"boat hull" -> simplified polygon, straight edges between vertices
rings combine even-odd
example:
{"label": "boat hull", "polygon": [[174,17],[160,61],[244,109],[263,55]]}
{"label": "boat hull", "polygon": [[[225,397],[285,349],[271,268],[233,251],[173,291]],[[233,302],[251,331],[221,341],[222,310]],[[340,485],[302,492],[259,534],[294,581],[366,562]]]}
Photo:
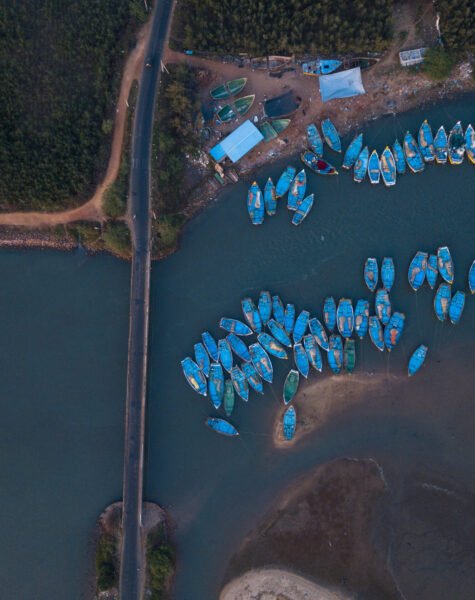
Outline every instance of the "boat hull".
{"label": "boat hull", "polygon": [[425,361],[428,349],[426,345],[420,345],[414,352],[411,356],[408,365],[408,375],[412,376],[420,370]]}
{"label": "boat hull", "polygon": [[379,277],[379,271],[378,267],[377,258],[371,257],[366,260],[364,268],[364,281],[370,292],[374,292],[378,283]]}

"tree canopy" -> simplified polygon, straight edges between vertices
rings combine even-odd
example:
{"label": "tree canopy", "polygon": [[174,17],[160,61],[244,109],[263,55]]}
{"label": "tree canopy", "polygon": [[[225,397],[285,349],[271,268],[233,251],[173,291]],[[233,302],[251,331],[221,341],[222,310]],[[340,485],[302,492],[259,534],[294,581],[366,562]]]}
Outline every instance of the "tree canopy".
{"label": "tree canopy", "polygon": [[443,42],[445,47],[450,50],[460,50],[475,51],[475,0],[437,0],[435,5],[440,16],[440,28]]}

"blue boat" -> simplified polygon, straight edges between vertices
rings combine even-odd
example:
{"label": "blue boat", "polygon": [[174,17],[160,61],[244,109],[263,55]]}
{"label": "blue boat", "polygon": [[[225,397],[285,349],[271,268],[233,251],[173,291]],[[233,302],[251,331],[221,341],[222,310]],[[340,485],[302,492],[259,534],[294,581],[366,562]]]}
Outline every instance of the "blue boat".
{"label": "blue boat", "polygon": [[261,319],[262,325],[265,326],[270,318],[272,311],[272,302],[270,293],[267,291],[261,291],[259,296],[258,305],[258,309]]}
{"label": "blue boat", "polygon": [[249,398],[249,387],[248,382],[242,370],[238,366],[234,366],[232,369],[230,374],[233,385],[236,392],[243,400],[247,402]]}
{"label": "blue boat", "polygon": [[291,441],[294,437],[296,428],[296,412],[294,406],[290,406],[285,410],[283,417],[283,433],[284,437],[287,441]]}
{"label": "blue boat", "polygon": [[437,256],[433,254],[430,254],[427,261],[426,272],[426,278],[429,285],[431,289],[435,289],[434,288],[437,282],[438,272],[438,265]]}
{"label": "blue boat", "polygon": [[249,347],[250,352],[252,361],[262,379],[263,379],[269,383],[272,383],[273,379],[273,368],[271,360],[267,353],[264,349],[260,344],[256,342]]}
{"label": "blue boat", "polygon": [[449,250],[447,246],[438,247],[437,256],[438,270],[443,280],[452,285],[454,281],[454,266],[452,258]]}
{"label": "blue boat", "polygon": [[255,181],[254,181],[250,188],[248,192],[247,199],[247,208],[251,221],[253,225],[261,225],[264,220],[264,203],[261,189]]}
{"label": "blue boat", "polygon": [[459,290],[453,296],[450,303],[449,310],[449,316],[450,322],[454,325],[458,323],[462,315],[465,303],[465,293]]}
{"label": "blue boat", "polygon": [[284,347],[275,339],[271,335],[267,333],[262,333],[257,336],[258,341],[265,350],[270,354],[280,359],[288,359],[287,353]]}
{"label": "blue boat", "polygon": [[284,307],[282,301],[279,296],[276,295],[272,297],[272,314],[275,321],[282,326],[284,326]]}
{"label": "blue boat", "polygon": [[427,120],[424,120],[419,130],[418,136],[418,140],[420,151],[425,162],[433,162],[435,158],[435,151],[434,140],[432,130]]}
{"label": "blue boat", "polygon": [[426,276],[428,253],[420,251],[418,251],[412,260],[409,266],[408,273],[408,280],[411,287],[416,292],[423,284]]}
{"label": "blue boat", "polygon": [[408,376],[412,376],[421,368],[426,358],[428,347],[424,345],[420,345],[414,352],[411,356],[409,360],[408,367]]}
{"label": "blue boat", "polygon": [[311,150],[320,158],[323,154],[323,141],[321,137],[315,124],[313,123],[307,126],[307,138],[308,144]]}
{"label": "blue boat", "polygon": [[416,142],[414,138],[411,133],[407,131],[404,138],[404,150],[406,158],[407,163],[410,169],[415,173],[423,171],[425,167],[420,151]]}
{"label": "blue boat", "polygon": [[475,294],[475,260],[474,260],[469,270],[468,277],[468,283],[471,294]]}
{"label": "blue boat", "polygon": [[354,313],[355,318],[355,322],[354,327],[356,335],[361,339],[365,337],[368,331],[369,323],[369,301],[362,299],[357,301]]}
{"label": "blue boat", "polygon": [[445,129],[442,125],[438,130],[434,139],[435,159],[438,164],[446,164],[448,156],[448,138]]}
{"label": "blue boat", "polygon": [[218,355],[219,361],[227,372],[229,373],[233,366],[233,361],[232,348],[230,343],[228,339],[220,339],[218,342]]}
{"label": "blue boat", "polygon": [[322,358],[319,346],[318,346],[314,336],[310,334],[303,337],[303,345],[309,362],[312,367],[317,371],[322,372],[323,366]]}
{"label": "blue boat", "polygon": [[217,363],[212,363],[210,367],[209,382],[208,384],[209,388],[209,395],[212,402],[215,408],[218,410],[222,403],[224,394],[224,379],[223,370],[221,364]]}
{"label": "blue boat", "polygon": [[389,292],[390,292],[394,283],[395,277],[395,269],[393,259],[389,257],[384,257],[382,262],[381,269],[381,279],[383,287]]}
{"label": "blue boat", "polygon": [[250,327],[245,324],[237,319],[224,317],[220,319],[219,326],[226,331],[237,335],[244,336],[252,335],[252,331]]}
{"label": "blue boat", "polygon": [[450,284],[446,283],[441,283],[436,293],[434,300],[434,307],[435,313],[438,319],[442,322],[446,320],[448,313],[451,300],[451,288]]}
{"label": "blue boat", "polygon": [[404,313],[396,312],[392,314],[392,315],[389,321],[384,330],[384,341],[387,349],[390,351],[396,346],[399,341],[404,329],[405,319]]}
{"label": "blue boat", "polygon": [[260,394],[264,394],[264,389],[262,380],[256,368],[252,362],[245,362],[240,366],[243,372],[250,387]]}
{"label": "blue boat", "polygon": [[296,170],[293,166],[288,166],[282,174],[279,179],[276,186],[276,198],[283,197],[289,190],[291,184],[295,176]]}
{"label": "blue boat", "polygon": [[392,309],[389,294],[385,289],[380,289],[376,292],[375,303],[375,311],[376,315],[384,326],[388,324],[391,316]]}
{"label": "blue boat", "polygon": [[247,346],[243,340],[234,334],[229,334],[226,339],[227,339],[231,347],[233,352],[241,359],[248,362],[252,360]]}
{"label": "blue boat", "polygon": [[291,185],[288,193],[287,202],[287,208],[290,210],[296,210],[298,203],[304,198],[307,184],[305,171],[303,168],[295,177]]}
{"label": "blue boat", "polygon": [[342,165],[343,168],[349,170],[354,165],[360,154],[362,149],[363,143],[363,134],[361,133],[356,135],[352,141],[346,149]]}
{"label": "blue boat", "polygon": [[329,350],[327,356],[328,362],[331,369],[335,374],[339,374],[343,365],[343,345],[342,338],[338,335],[334,335],[332,334],[329,339]]}
{"label": "blue boat", "polygon": [[196,363],[205,376],[208,377],[210,368],[210,359],[208,353],[205,348],[203,344],[200,342],[194,345],[194,350]]}
{"label": "blue boat", "polygon": [[275,186],[271,178],[269,177],[264,189],[264,200],[265,210],[268,216],[272,216],[276,214],[277,205],[276,198],[276,193]]}
{"label": "blue boat", "polygon": [[334,59],[318,59],[302,63],[302,68],[304,75],[315,76],[323,74],[329,74],[333,72],[337,69],[342,65],[341,61]]}
{"label": "blue boat", "polygon": [[287,334],[283,326],[274,319],[270,319],[267,324],[269,330],[275,339],[285,346],[291,347],[292,345],[290,338]]}
{"label": "blue boat", "polygon": [[450,164],[454,165],[458,165],[463,163],[465,151],[465,146],[466,142],[460,120],[454,126],[450,132],[448,139],[448,156]]}
{"label": "blue boat", "polygon": [[379,273],[377,259],[373,257],[369,257],[365,262],[364,271],[364,280],[368,288],[373,293],[378,283],[379,277]]}
{"label": "blue boat", "polygon": [[325,141],[331,149],[337,152],[341,152],[341,142],[340,137],[336,128],[330,119],[326,119],[322,121],[321,125],[323,136]]}
{"label": "blue boat", "polygon": [[297,368],[302,375],[307,379],[309,372],[309,361],[305,350],[301,342],[294,344],[294,358]]}
{"label": "blue boat", "polygon": [[327,334],[323,325],[318,319],[314,317],[309,320],[309,328],[311,333],[315,338],[315,339],[318,344],[323,350],[328,351],[329,349],[329,342]]}
{"label": "blue boat", "polygon": [[355,163],[354,168],[354,173],[353,178],[355,182],[360,183],[365,179],[367,172],[368,168],[369,156],[369,150],[367,146],[365,146],[359,155]]}
{"label": "blue boat", "polygon": [[465,132],[465,143],[466,153],[470,161],[475,165],[475,130],[471,124],[469,124]]}
{"label": "blue boat", "polygon": [[193,390],[201,395],[206,396],[207,394],[207,386],[206,379],[203,373],[198,366],[191,358],[187,357],[181,361],[183,372],[187,381]]}
{"label": "blue boat", "polygon": [[295,321],[295,325],[293,331],[293,335],[294,343],[300,343],[307,330],[308,325],[310,316],[308,310],[302,310]]}
{"label": "blue boat", "polygon": [[240,435],[238,431],[232,424],[225,420],[220,418],[210,418],[212,417],[206,419],[205,424],[214,431],[220,434],[231,437]]}
{"label": "blue boat", "polygon": [[323,316],[324,322],[329,332],[331,332],[334,330],[336,323],[336,303],[333,297],[327,297],[324,301],[323,312]]}
{"label": "blue boat", "polygon": [[388,146],[386,147],[381,155],[380,162],[380,170],[383,181],[387,188],[396,185],[396,163],[393,154]]}
{"label": "blue boat", "polygon": [[405,174],[406,170],[406,162],[403,149],[398,139],[396,139],[393,145],[392,150],[396,165],[397,174],[401,175]]}
{"label": "blue boat", "polygon": [[211,359],[216,362],[218,361],[218,349],[217,344],[214,338],[209,332],[206,331],[202,333],[202,340],[204,345]]}
{"label": "blue boat", "polygon": [[351,337],[354,327],[354,310],[350,299],[341,298],[339,302],[337,312],[337,322],[338,330],[343,337],[347,338]]}
{"label": "blue boat", "polygon": [[301,160],[303,164],[312,170],[316,173],[320,175],[337,175],[338,173],[337,169],[331,164],[322,158],[319,157],[311,151],[307,150],[301,154]]}
{"label": "blue boat", "polygon": [[291,304],[287,304],[284,315],[284,328],[286,332],[289,336],[292,334],[295,322],[295,305]]}
{"label": "blue boat", "polygon": [[313,205],[314,201],[314,194],[312,193],[305,198],[297,204],[297,207],[293,216],[292,221],[293,226],[299,226],[308,215]]}
{"label": "blue boat", "polygon": [[242,299],[241,304],[244,317],[246,321],[253,331],[260,333],[262,330],[262,322],[260,314],[252,299],[248,297]]}
{"label": "blue boat", "polygon": [[377,151],[373,150],[370,156],[368,164],[368,174],[371,184],[378,184],[380,180],[380,175],[381,177],[379,158]]}
{"label": "blue boat", "polygon": [[384,351],[384,340],[383,329],[378,317],[374,316],[369,316],[369,335],[372,342],[379,351]]}

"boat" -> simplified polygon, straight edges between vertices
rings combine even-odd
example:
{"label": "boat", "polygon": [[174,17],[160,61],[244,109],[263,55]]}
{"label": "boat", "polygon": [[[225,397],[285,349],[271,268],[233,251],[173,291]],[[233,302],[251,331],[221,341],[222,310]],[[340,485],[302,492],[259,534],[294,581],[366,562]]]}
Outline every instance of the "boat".
{"label": "boat", "polygon": [[307,126],[307,138],[308,144],[311,150],[320,158],[323,154],[323,141],[318,130],[316,125],[313,123]]}
{"label": "boat", "polygon": [[468,277],[468,283],[471,294],[475,294],[475,260],[474,260],[469,270]]}
{"label": "boat", "polygon": [[314,200],[314,194],[312,193],[297,204],[297,207],[294,214],[292,218],[292,224],[295,226],[299,226],[305,219],[308,215],[310,211],[313,206]]}
{"label": "boat", "polygon": [[363,134],[361,133],[356,135],[352,141],[346,149],[342,165],[343,168],[349,170],[355,163],[362,149],[363,143]]}
{"label": "boat", "polygon": [[329,332],[331,332],[334,330],[336,323],[336,303],[333,297],[328,297],[324,299],[323,314],[323,318],[326,326]]}
{"label": "boat", "polygon": [[459,290],[453,296],[451,300],[448,313],[450,321],[454,325],[458,323],[462,315],[465,303],[465,293]]}
{"label": "boat", "polygon": [[229,373],[233,366],[233,361],[232,348],[230,343],[228,339],[219,339],[218,342],[218,358],[224,369]]}
{"label": "boat", "polygon": [[323,366],[322,358],[319,346],[318,346],[314,336],[310,334],[303,337],[303,346],[307,355],[308,360],[311,366],[317,371],[322,372]]}
{"label": "boat", "polygon": [[241,359],[248,362],[252,360],[247,346],[243,340],[234,334],[228,334],[226,338],[231,346],[233,352]]}
{"label": "boat", "polygon": [[399,341],[404,329],[405,319],[404,313],[394,312],[390,318],[388,323],[384,329],[384,341],[387,349],[390,351],[396,346]]}
{"label": "boat", "polygon": [[231,104],[225,104],[222,108],[217,111],[216,116],[216,121],[218,125],[222,124],[227,123],[237,118],[237,116]]}
{"label": "boat", "polygon": [[327,355],[329,365],[331,369],[335,374],[340,374],[343,363],[343,347],[342,338],[338,335],[334,335],[332,334],[329,339],[329,351]]}
{"label": "boat", "polygon": [[298,388],[300,376],[298,371],[294,369],[291,369],[286,377],[284,384],[283,391],[283,400],[285,405],[288,405],[294,398]]}
{"label": "boat", "polygon": [[211,97],[216,100],[222,100],[227,98],[238,94],[242,91],[245,86],[247,82],[247,78],[237,78],[239,79],[232,80],[220,85],[213,88],[210,92]]}
{"label": "boat", "polygon": [[394,186],[396,183],[396,163],[393,154],[388,146],[386,147],[381,155],[380,162],[380,170],[383,181],[384,184],[388,187]]}
{"label": "boat", "polygon": [[296,312],[294,304],[287,304],[284,314],[284,328],[286,332],[289,336],[292,334],[295,322],[295,312]]}
{"label": "boat", "polygon": [[287,202],[287,208],[290,210],[296,210],[298,203],[304,198],[307,184],[305,171],[303,168],[295,177],[291,185],[288,193]]}
{"label": "boat", "polygon": [[349,338],[345,340],[344,347],[344,366],[347,372],[350,374],[354,371],[355,366],[356,356],[355,340]]}
{"label": "boat", "polygon": [[329,342],[327,334],[323,325],[317,318],[314,317],[309,320],[309,328],[311,333],[315,338],[315,339],[318,344],[323,350],[328,351],[329,349]]}
{"label": "boat", "polygon": [[249,387],[248,382],[242,370],[238,366],[234,366],[232,369],[230,374],[233,385],[236,392],[243,400],[247,402],[249,398]]}
{"label": "boat", "polygon": [[287,359],[288,357],[287,353],[284,347],[275,339],[271,335],[267,333],[262,333],[257,336],[258,341],[265,350],[270,354],[280,359]]}
{"label": "boat", "polygon": [[337,326],[339,331],[343,338],[348,338],[352,335],[354,327],[354,310],[350,299],[342,298],[339,302],[337,312]]}
{"label": "boat", "polygon": [[252,335],[253,332],[251,328],[240,320],[231,318],[224,317],[220,319],[219,326],[226,331],[241,336],[245,336]]}
{"label": "boat", "polygon": [[437,282],[438,272],[438,263],[437,256],[433,254],[430,254],[427,261],[426,272],[426,278],[429,285],[431,289],[435,289],[434,288]]}
{"label": "boat", "polygon": [[292,345],[290,338],[286,332],[283,326],[274,319],[270,319],[267,324],[270,332],[273,336],[278,341],[285,346],[291,347]]}
{"label": "boat", "polygon": [[446,320],[448,314],[449,308],[451,301],[451,285],[447,283],[443,282],[439,286],[434,299],[434,307],[435,313],[438,319],[442,322]]}
{"label": "boat", "polygon": [[378,283],[379,277],[379,273],[377,259],[373,257],[369,257],[365,262],[364,271],[364,280],[370,292],[374,292]]}
{"label": "boat", "polygon": [[294,355],[294,360],[297,368],[303,377],[307,378],[309,373],[309,361],[305,350],[301,342],[299,342],[294,344],[294,349],[293,347]]}
{"label": "boat", "polygon": [[246,321],[253,331],[259,334],[262,330],[262,321],[259,312],[252,299],[248,297],[242,299],[241,304],[244,317]]}
{"label": "boat", "polygon": [[465,144],[466,144],[462,126],[459,120],[454,126],[450,132],[448,139],[448,156],[450,164],[454,165],[458,165],[463,163],[465,151]]}
{"label": "boat", "polygon": [[418,142],[420,151],[425,162],[433,162],[435,158],[435,151],[434,140],[432,130],[430,125],[427,120],[424,120],[419,130],[418,137]]}
{"label": "boat", "polygon": [[244,362],[241,366],[241,370],[242,370],[250,387],[260,394],[264,394],[264,389],[262,380],[255,366],[252,362]]}
{"label": "boat", "polygon": [[207,394],[207,386],[206,379],[203,373],[198,366],[191,358],[187,357],[181,361],[183,372],[187,381],[193,390],[201,395],[206,396]]}
{"label": "boat", "polygon": [[408,363],[408,376],[414,375],[422,366],[426,358],[428,347],[424,345],[419,345],[411,356]]}
{"label": "boat", "polygon": [[253,104],[255,100],[255,94],[245,96],[241,97],[235,100],[233,106],[237,116],[241,117],[245,115],[249,111]]}
{"label": "boat", "polygon": [[293,331],[293,335],[294,343],[300,343],[307,330],[308,325],[310,316],[308,310],[302,310],[296,319]]}
{"label": "boat", "polygon": [[257,342],[249,346],[252,361],[262,379],[263,379],[269,383],[272,383],[273,379],[273,368],[271,360],[269,356],[262,346]]}
{"label": "boat", "polygon": [[395,269],[393,259],[389,257],[384,257],[381,266],[381,279],[384,289],[390,292],[393,286],[395,278]]}
{"label": "boat", "polygon": [[454,266],[452,258],[449,250],[447,246],[443,246],[438,248],[437,254],[437,258],[438,270],[442,278],[449,284],[453,284],[454,280]]}
{"label": "boat", "polygon": [[418,251],[412,260],[409,266],[408,273],[408,280],[411,287],[416,292],[423,284],[425,279],[427,266],[428,253],[426,252]]}
{"label": "boat", "polygon": [[365,337],[368,331],[369,323],[369,301],[362,299],[357,301],[354,312],[355,321],[354,326],[355,332],[357,336],[361,339]]}
{"label": "boat", "polygon": [[214,418],[210,417],[206,419],[205,424],[214,431],[220,434],[231,437],[240,435],[239,434],[238,430],[230,423],[224,419],[220,418]]}
{"label": "boat", "polygon": [[373,150],[370,156],[368,164],[368,174],[371,184],[378,184],[380,180],[380,176],[381,176],[379,159],[377,151]]}
{"label": "boat", "polygon": [[272,216],[276,214],[277,205],[276,201],[276,197],[275,186],[271,177],[267,180],[264,190],[264,202],[265,210],[268,216]]}
{"label": "boat", "polygon": [[232,381],[229,379],[225,380],[224,393],[223,403],[225,414],[229,417],[232,413],[234,409],[235,399],[235,393]]}
{"label": "boat", "polygon": [[378,317],[374,316],[369,316],[369,335],[372,342],[379,351],[384,351],[384,340],[383,329]]}
{"label": "boat", "polygon": [[273,119],[271,122],[272,127],[277,134],[278,135],[287,128],[290,124],[291,123],[291,119],[285,118],[279,118],[277,119]]}
{"label": "boat", "polygon": [[258,305],[258,309],[261,319],[262,325],[265,326],[270,318],[272,311],[272,301],[270,293],[267,291],[261,291],[259,296]]}
{"label": "boat", "polygon": [[284,309],[283,304],[279,296],[272,296],[272,314],[275,320],[282,326],[284,325]]}
{"label": "boat", "polygon": [[446,164],[448,156],[448,138],[445,129],[442,125],[438,130],[434,139],[435,159],[438,164]]}
{"label": "boat", "polygon": [[465,139],[466,153],[470,161],[475,165],[475,130],[471,124],[469,124],[466,130],[465,135]]}
{"label": "boat", "polygon": [[333,72],[337,69],[342,65],[342,61],[334,59],[318,59],[305,62],[302,65],[303,74],[313,76],[324,74],[329,74]]}
{"label": "boat", "polygon": [[341,152],[341,142],[340,137],[336,128],[329,118],[322,121],[321,126],[324,139],[330,148],[336,152]]}
{"label": "boat", "polygon": [[399,175],[405,174],[406,170],[406,162],[404,152],[402,147],[398,139],[396,139],[393,145],[392,150],[395,161],[397,173]]}
{"label": "boat", "polygon": [[214,338],[209,332],[206,331],[202,333],[202,341],[211,359],[216,362],[218,361],[218,349],[217,344]]}
{"label": "boat", "polygon": [[355,182],[360,183],[365,179],[367,172],[368,168],[369,156],[369,150],[367,146],[365,146],[359,155],[355,163],[354,168],[354,173],[353,178]]}
{"label": "boat", "polygon": [[286,170],[282,173],[277,183],[276,188],[276,198],[279,198],[283,196],[287,193],[294,178],[296,173],[296,169],[291,166],[287,166]]}
{"label": "boat", "polygon": [[247,208],[251,221],[253,225],[261,225],[264,221],[264,203],[261,189],[255,181],[254,181],[248,191],[247,200]]}
{"label": "boat", "polygon": [[425,167],[420,151],[414,138],[411,133],[407,131],[404,138],[404,150],[406,158],[407,163],[410,169],[415,173],[423,171]]}
{"label": "boat", "polygon": [[301,160],[303,164],[316,173],[322,175],[338,175],[338,172],[335,167],[328,162],[322,158],[320,158],[311,151],[307,150],[301,154]]}
{"label": "boat", "polygon": [[390,300],[388,292],[384,289],[380,289],[376,292],[375,303],[375,312],[377,316],[381,322],[383,326],[387,325],[390,319],[392,309]]}
{"label": "boat", "polygon": [[202,342],[194,344],[194,349],[195,359],[196,363],[205,376],[208,377],[210,368],[210,360],[209,355],[204,346]]}
{"label": "boat", "polygon": [[285,410],[283,417],[283,435],[286,440],[290,441],[294,438],[296,427],[296,412],[294,406],[290,406]]}
{"label": "boat", "polygon": [[223,370],[221,364],[217,363],[212,363],[210,367],[209,381],[208,383],[209,395],[212,402],[215,408],[218,410],[222,403],[224,394],[224,379]]}

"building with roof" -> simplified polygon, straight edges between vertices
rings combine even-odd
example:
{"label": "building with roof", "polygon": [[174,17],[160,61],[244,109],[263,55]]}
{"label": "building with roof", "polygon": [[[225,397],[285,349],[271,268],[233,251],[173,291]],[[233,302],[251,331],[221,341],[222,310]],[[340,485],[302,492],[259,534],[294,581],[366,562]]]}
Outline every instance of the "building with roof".
{"label": "building with roof", "polygon": [[219,143],[210,150],[210,155],[216,162],[220,162],[227,158],[233,163],[237,162],[246,154],[262,141],[264,137],[257,127],[247,120]]}
{"label": "building with roof", "polygon": [[321,75],[319,78],[320,91],[323,103],[334,99],[351,97],[366,93],[362,82],[360,66],[355,68],[346,70],[333,74]]}
{"label": "building with roof", "polygon": [[419,49],[407,50],[399,52],[399,56],[400,62],[402,66],[407,67],[423,63],[424,61],[424,57],[427,51],[427,48],[417,48]]}

